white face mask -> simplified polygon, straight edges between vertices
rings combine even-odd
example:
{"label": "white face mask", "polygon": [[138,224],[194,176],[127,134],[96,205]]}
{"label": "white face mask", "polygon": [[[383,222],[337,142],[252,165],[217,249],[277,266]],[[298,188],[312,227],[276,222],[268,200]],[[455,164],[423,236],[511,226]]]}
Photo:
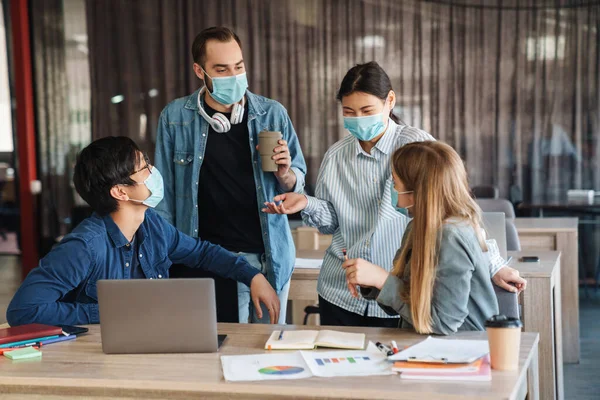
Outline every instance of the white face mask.
{"label": "white face mask", "polygon": [[391,198],[392,206],[400,213],[410,218],[408,209],[414,206],[415,205],[406,206],[408,207],[398,207],[398,198],[400,194],[409,194],[414,192],[412,191],[399,192],[395,189],[393,181],[391,184]]}
{"label": "white face mask", "polygon": [[143,181],[145,182],[136,184],[145,184],[151,194],[147,199],[142,200],[128,199],[131,201],[143,204],[151,208],[155,208],[164,198],[164,184],[163,179],[161,174],[157,168],[153,166],[148,177]]}

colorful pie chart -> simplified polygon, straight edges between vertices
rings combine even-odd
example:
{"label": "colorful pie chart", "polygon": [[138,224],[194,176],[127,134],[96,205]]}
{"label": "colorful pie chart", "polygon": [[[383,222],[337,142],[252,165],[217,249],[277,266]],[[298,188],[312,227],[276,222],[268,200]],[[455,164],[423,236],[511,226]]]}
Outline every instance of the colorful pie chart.
{"label": "colorful pie chart", "polygon": [[291,375],[300,373],[304,371],[304,368],[291,366],[270,366],[272,367],[267,367],[259,369],[259,373],[267,375]]}

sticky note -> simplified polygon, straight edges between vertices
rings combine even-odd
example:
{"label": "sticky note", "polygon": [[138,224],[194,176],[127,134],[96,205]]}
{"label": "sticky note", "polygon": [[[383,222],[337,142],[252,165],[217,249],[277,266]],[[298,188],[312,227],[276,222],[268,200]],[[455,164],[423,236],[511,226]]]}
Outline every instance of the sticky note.
{"label": "sticky note", "polygon": [[12,360],[16,360],[27,359],[37,358],[42,356],[42,352],[31,347],[27,347],[25,348],[4,353],[4,356]]}

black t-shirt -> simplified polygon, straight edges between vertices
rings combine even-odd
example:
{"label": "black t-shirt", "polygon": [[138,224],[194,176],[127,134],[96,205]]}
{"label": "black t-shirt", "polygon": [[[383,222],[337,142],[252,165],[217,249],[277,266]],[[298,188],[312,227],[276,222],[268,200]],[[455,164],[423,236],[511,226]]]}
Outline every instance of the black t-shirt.
{"label": "black t-shirt", "polygon": [[[256,187],[254,179],[250,145],[246,102],[246,107],[242,123],[233,125],[230,131],[225,133],[218,133],[209,128],[204,158],[200,171],[198,195],[199,231],[199,238],[220,245],[231,252],[264,253],[264,245],[260,223]],[[205,104],[205,111],[211,116],[216,112]],[[229,119],[231,114],[223,113]]]}

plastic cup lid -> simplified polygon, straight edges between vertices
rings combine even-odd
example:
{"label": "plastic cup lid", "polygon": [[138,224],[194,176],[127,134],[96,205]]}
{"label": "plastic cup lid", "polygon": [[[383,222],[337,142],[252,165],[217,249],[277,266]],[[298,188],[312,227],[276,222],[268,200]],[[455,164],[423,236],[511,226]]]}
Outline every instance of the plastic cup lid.
{"label": "plastic cup lid", "polygon": [[523,325],[520,319],[514,318],[509,318],[504,315],[495,315],[486,321],[485,326],[487,328],[521,328]]}

